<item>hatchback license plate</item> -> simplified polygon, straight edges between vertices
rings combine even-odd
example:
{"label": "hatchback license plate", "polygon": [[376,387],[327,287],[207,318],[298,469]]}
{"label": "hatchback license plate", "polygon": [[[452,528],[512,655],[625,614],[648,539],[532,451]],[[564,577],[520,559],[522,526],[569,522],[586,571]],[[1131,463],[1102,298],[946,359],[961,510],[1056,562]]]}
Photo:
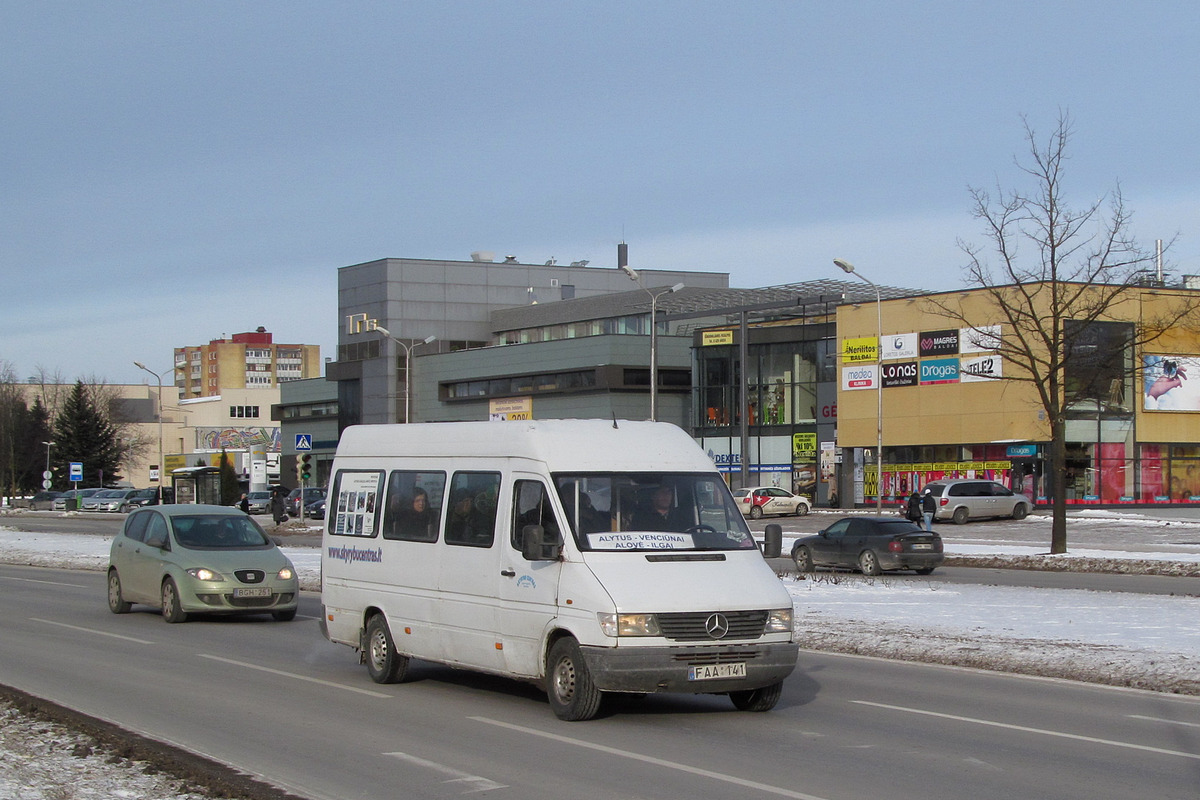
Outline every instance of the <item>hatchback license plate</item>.
{"label": "hatchback license plate", "polygon": [[689,666],[688,681],[728,678],[743,678],[747,676],[746,665],[743,661],[742,663],[732,663],[711,665]]}
{"label": "hatchback license plate", "polygon": [[259,587],[255,588],[234,588],[233,597],[244,598],[251,598],[268,597],[272,594],[270,588],[266,587]]}
{"label": "hatchback license plate", "polygon": [[926,543],[917,543],[912,545],[912,550],[932,550],[932,544]]}

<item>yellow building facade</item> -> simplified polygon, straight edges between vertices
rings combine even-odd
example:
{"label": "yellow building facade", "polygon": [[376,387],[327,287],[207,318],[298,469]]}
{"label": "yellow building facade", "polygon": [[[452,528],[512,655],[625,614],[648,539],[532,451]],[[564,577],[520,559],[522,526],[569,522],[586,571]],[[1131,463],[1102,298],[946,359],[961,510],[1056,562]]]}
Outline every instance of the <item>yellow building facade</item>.
{"label": "yellow building facade", "polygon": [[[1036,290],[1026,317],[1006,317],[995,299],[997,292],[1016,291],[1017,287],[970,290],[894,300],[839,306],[837,313],[838,346],[837,439],[859,470],[856,501],[874,502],[878,485],[874,454],[882,421],[883,499],[891,504],[930,480],[942,478],[991,478],[1045,503],[1051,431],[1044,403],[1027,370],[1004,351],[1018,345],[1030,345],[1028,356],[1043,360],[1048,352],[1036,343],[1030,315],[1051,319],[1049,292]],[[1192,308],[1200,304],[1200,293],[1189,289],[1134,287],[1114,297],[1100,296],[1111,289],[1076,287],[1075,309],[1103,307],[1104,312],[1071,322],[1073,352],[1064,354],[1066,381],[1059,394],[1066,407],[1067,503],[1082,504],[1200,503],[1200,325]],[[1148,331],[1157,338],[1139,347],[1134,343]],[[1026,327],[1024,338],[1015,334],[1017,324]]]}

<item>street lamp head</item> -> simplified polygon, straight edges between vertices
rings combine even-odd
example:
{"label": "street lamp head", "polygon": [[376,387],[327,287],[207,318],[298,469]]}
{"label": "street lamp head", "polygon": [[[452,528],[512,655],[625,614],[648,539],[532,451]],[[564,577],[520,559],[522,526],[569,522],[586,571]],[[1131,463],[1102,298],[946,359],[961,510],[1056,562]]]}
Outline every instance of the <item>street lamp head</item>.
{"label": "street lamp head", "polygon": [[626,265],[621,265],[620,268],[629,278],[635,281],[639,279],[639,275],[637,271],[633,269]]}
{"label": "street lamp head", "polygon": [[845,272],[849,274],[855,273],[855,268],[853,264],[843,259],[835,258],[833,263]]}
{"label": "street lamp head", "polygon": [[374,330],[382,334],[391,338],[391,333],[387,328],[380,326],[376,325]]}
{"label": "street lamp head", "polygon": [[140,369],[149,371],[148,370],[146,366],[140,362],[136,361],[133,361],[134,365]]}
{"label": "street lamp head", "polygon": [[685,287],[684,286],[684,283],[680,282],[670,287],[669,292],[674,293]]}
{"label": "street lamp head", "polygon": [[431,343],[437,339],[437,336],[431,335],[427,337],[422,341],[423,344],[427,344]]}

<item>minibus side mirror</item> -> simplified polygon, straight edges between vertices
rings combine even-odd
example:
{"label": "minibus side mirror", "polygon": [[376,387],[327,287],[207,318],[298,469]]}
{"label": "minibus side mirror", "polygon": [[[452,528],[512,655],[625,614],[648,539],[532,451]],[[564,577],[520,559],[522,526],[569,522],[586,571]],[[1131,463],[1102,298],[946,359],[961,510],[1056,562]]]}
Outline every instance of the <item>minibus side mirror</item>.
{"label": "minibus side mirror", "polygon": [[779,558],[782,551],[782,529],[780,524],[776,523],[770,523],[765,526],[763,548],[763,556],[768,559]]}
{"label": "minibus side mirror", "polygon": [[524,526],[522,530],[522,554],[525,560],[532,561],[553,561],[559,559],[561,552],[561,544],[557,541],[557,537],[548,536],[543,526],[532,524]]}

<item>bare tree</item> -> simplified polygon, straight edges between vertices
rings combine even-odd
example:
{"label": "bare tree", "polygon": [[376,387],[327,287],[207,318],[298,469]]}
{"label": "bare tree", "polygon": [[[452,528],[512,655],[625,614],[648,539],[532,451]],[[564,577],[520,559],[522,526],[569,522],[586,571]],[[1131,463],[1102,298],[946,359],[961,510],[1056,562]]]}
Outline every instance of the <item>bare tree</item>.
{"label": "bare tree", "polygon": [[[1133,355],[1174,327],[1194,324],[1200,313],[1195,292],[1161,290],[1154,304],[1141,304],[1141,291],[1156,254],[1141,248],[1130,231],[1132,217],[1117,186],[1110,194],[1081,209],[1073,209],[1065,199],[1063,178],[1072,131],[1069,115],[1062,114],[1053,132],[1042,142],[1026,120],[1024,124],[1028,161],[1017,160],[1017,167],[1033,182],[1030,191],[996,189],[996,196],[972,187],[973,215],[984,223],[987,248],[958,241],[969,260],[964,269],[967,284],[981,288],[1004,332],[1000,340],[987,342],[1005,362],[1003,380],[1031,384],[1044,415],[1050,438],[1049,495],[1053,499],[1051,553],[1066,553],[1066,423],[1070,409],[1081,397],[1068,372],[1072,363],[1078,364],[1086,346],[1095,347],[1097,325],[1123,323],[1123,351],[1114,356],[1130,378],[1135,368]],[[935,311],[969,329],[980,325],[950,300],[931,298]]]}

